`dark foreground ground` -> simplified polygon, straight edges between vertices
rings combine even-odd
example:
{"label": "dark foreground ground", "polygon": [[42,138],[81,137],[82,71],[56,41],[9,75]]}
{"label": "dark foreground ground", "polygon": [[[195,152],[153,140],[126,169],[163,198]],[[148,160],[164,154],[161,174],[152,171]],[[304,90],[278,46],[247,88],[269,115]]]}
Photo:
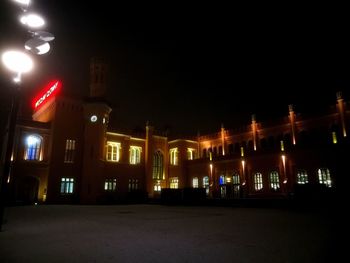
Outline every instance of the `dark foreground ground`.
{"label": "dark foreground ground", "polygon": [[46,205],[48,206],[27,206],[7,208],[5,212],[6,222],[0,235],[0,262],[128,262],[280,262],[337,262],[336,222],[330,211],[319,210],[315,211],[253,208],[177,206],[143,205],[93,206]]}

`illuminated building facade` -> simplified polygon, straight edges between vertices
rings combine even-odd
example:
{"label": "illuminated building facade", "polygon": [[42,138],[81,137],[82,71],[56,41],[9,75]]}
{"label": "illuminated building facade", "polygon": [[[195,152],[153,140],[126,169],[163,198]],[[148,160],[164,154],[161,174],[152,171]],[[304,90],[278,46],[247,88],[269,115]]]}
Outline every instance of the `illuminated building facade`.
{"label": "illuminated building facade", "polygon": [[340,93],[337,94],[336,107],[332,108],[328,114],[311,118],[305,118],[296,114],[290,104],[288,116],[272,123],[260,123],[253,114],[250,125],[236,130],[226,130],[223,125],[217,133],[190,138],[170,140],[165,136],[158,134],[151,125],[146,124],[144,135],[123,134],[108,130],[109,117],[111,109],[104,99],[106,66],[100,61],[93,59],[90,70],[90,95],[88,99],[81,100],[55,95],[61,87],[58,81],[51,82],[33,102],[35,109],[31,120],[19,120],[17,124],[11,176],[8,183],[11,200],[22,203],[40,202],[57,203],[84,203],[88,204],[112,202],[145,196],[152,197],[159,197],[163,188],[179,189],[190,188],[202,188],[209,198],[237,199],[242,198],[285,198],[302,189],[320,189],[325,191],[336,188],[343,169],[341,156],[349,145],[347,136],[349,125],[350,111]]}

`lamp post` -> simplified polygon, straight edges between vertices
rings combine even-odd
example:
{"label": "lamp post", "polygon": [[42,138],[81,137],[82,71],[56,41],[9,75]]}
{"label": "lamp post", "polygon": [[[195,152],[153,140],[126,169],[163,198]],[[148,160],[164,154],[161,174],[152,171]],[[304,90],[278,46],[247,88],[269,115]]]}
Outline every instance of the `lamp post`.
{"label": "lamp post", "polygon": [[12,102],[8,125],[7,139],[5,156],[4,161],[4,167],[2,176],[1,180],[0,205],[0,232],[2,229],[4,211],[4,208],[6,204],[7,190],[7,186],[9,182],[10,177],[11,163],[11,159],[13,147],[15,130],[19,103],[20,89],[21,77],[22,73],[26,73],[30,71],[33,67],[33,63],[30,57],[26,54],[22,52],[18,51],[6,51],[2,56],[2,60],[5,66],[10,70],[16,73],[16,75],[13,80],[16,85],[15,92],[12,98]]}
{"label": "lamp post", "polygon": [[[12,103],[8,123],[7,139],[3,171],[1,178],[0,193],[0,231],[2,231],[4,213],[8,191],[8,183],[10,182],[10,178],[13,148],[16,123],[19,103],[21,78],[23,73],[28,73],[33,67],[33,62],[29,55],[21,51],[15,50],[7,51],[2,54],[2,61],[6,68],[16,74],[13,80],[15,82],[16,86],[12,99]],[[15,3],[21,6],[23,13],[19,21],[28,28],[28,32],[33,36],[24,45],[25,49],[37,55],[41,55],[45,54],[50,50],[50,46],[47,42],[51,41],[55,38],[51,33],[43,31],[32,31],[30,30],[41,28],[45,23],[44,19],[35,13],[27,12],[31,0],[11,0]]]}

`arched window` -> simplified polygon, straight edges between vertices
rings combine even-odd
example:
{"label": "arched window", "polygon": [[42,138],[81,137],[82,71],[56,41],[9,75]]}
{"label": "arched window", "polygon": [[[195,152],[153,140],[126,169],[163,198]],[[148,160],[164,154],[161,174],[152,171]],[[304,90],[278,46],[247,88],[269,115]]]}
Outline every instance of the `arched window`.
{"label": "arched window", "polygon": [[308,182],[308,176],[306,170],[298,170],[297,173],[297,183],[300,184],[307,184]]}
{"label": "arched window", "polygon": [[157,179],[160,180],[164,179],[163,172],[163,154],[159,151],[158,151],[154,153],[153,158],[153,179]]}
{"label": "arched window", "polygon": [[223,148],[224,147],[220,146],[218,148],[218,153],[219,155],[223,155]]}
{"label": "arched window", "polygon": [[261,190],[263,187],[262,174],[258,172],[254,174],[254,189],[257,191]]}
{"label": "arched window", "polygon": [[116,142],[107,141],[107,145],[106,158],[107,161],[115,162],[119,162],[120,158],[120,154],[121,144]]}
{"label": "arched window", "polygon": [[193,188],[198,188],[199,184],[198,183],[198,177],[194,177],[192,180],[192,184]]}
{"label": "arched window", "polygon": [[219,178],[219,184],[221,185],[225,184],[225,176],[223,175],[222,174]]}
{"label": "arched window", "polygon": [[141,157],[142,147],[136,146],[130,146],[130,154],[129,158],[130,164],[139,164],[141,161]]}
{"label": "arched window", "polygon": [[217,156],[217,147],[215,147],[217,146],[213,147],[213,155],[216,156]]}
{"label": "arched window", "polygon": [[318,173],[319,183],[322,184],[326,185],[328,187],[332,187],[331,177],[330,176],[330,172],[328,168],[320,168],[319,170],[318,168]]}
{"label": "arched window", "polygon": [[228,147],[228,152],[229,154],[233,154],[234,152],[234,148],[233,144],[229,144]]}
{"label": "arched window", "polygon": [[34,160],[41,161],[42,159],[42,150],[41,152],[42,144],[42,139],[40,136],[36,135],[30,135],[26,138],[25,143],[25,154],[24,159],[27,160]]}
{"label": "arched window", "polygon": [[260,143],[260,147],[264,150],[266,150],[268,148],[266,139],[265,138],[261,138]]}
{"label": "arched window", "polygon": [[173,165],[178,165],[178,148],[173,148],[169,150],[170,160],[170,164]]}
{"label": "arched window", "polygon": [[235,153],[239,154],[241,150],[240,151],[241,147],[240,149],[240,144],[239,143],[235,143],[234,150]]}
{"label": "arched window", "polygon": [[239,185],[240,183],[240,178],[238,173],[234,173],[233,176],[233,184],[235,185]]}
{"label": "arched window", "polygon": [[271,189],[278,190],[280,188],[280,184],[279,175],[277,171],[271,171],[270,174],[270,185]]}
{"label": "arched window", "polygon": [[208,196],[209,192],[209,177],[208,176],[204,176],[203,179],[203,188],[207,189],[206,190],[206,193]]}

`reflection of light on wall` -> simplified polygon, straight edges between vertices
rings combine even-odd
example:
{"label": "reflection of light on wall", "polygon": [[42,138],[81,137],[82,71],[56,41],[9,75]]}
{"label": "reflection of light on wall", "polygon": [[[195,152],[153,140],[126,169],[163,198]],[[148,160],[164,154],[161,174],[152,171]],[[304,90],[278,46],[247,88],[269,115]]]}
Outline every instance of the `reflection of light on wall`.
{"label": "reflection of light on wall", "polygon": [[283,166],[284,178],[285,178],[283,182],[285,185],[287,182],[286,167],[285,163],[286,159],[286,157],[283,153],[281,156]]}
{"label": "reflection of light on wall", "polygon": [[285,150],[284,147],[284,142],[282,139],[280,142],[280,148],[282,152]]}
{"label": "reflection of light on wall", "polygon": [[332,138],[333,144],[337,144],[337,137],[336,132],[332,132]]}
{"label": "reflection of light on wall", "polygon": [[245,161],[243,160],[241,161],[242,167],[242,173],[243,181],[242,185],[245,185],[246,184],[245,175]]}

